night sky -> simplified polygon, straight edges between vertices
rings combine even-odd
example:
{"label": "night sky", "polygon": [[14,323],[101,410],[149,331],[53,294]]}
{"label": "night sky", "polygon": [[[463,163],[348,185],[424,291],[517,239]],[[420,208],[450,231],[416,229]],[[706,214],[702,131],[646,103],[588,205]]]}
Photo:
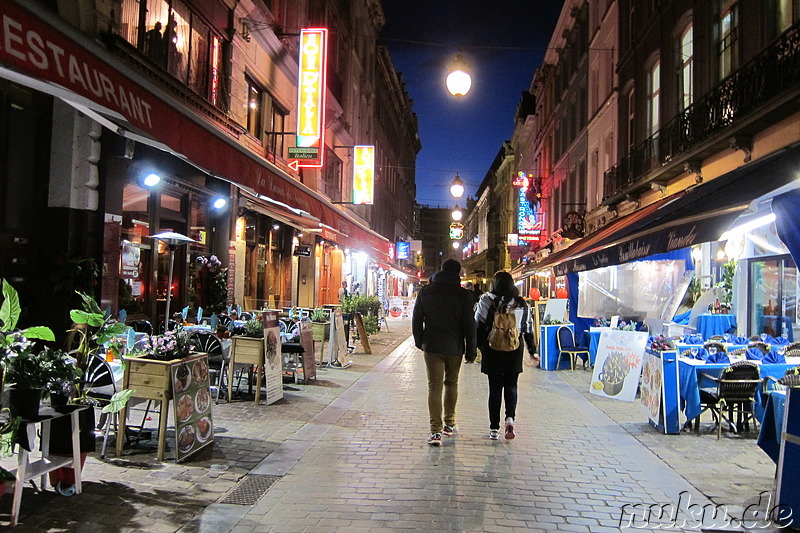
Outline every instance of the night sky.
{"label": "night sky", "polygon": [[[463,180],[467,190],[459,203],[463,208],[466,195],[474,196],[503,142],[510,139],[514,126],[514,116],[522,91],[528,89],[536,68],[540,65],[564,0],[461,0],[382,0],[387,23],[380,35],[380,43],[389,47],[396,68],[401,74],[419,120],[419,129],[422,147],[417,159],[417,203],[453,207],[455,200],[449,195],[449,185],[457,172]],[[465,97],[457,99],[448,93],[445,84],[448,64],[459,50],[471,66],[472,88]]]}

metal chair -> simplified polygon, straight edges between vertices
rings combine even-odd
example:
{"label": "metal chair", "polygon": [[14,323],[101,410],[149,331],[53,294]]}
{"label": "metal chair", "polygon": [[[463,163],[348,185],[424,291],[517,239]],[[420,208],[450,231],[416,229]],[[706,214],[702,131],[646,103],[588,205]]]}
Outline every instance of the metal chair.
{"label": "metal chair", "polygon": [[130,325],[134,330],[136,332],[146,333],[148,335],[153,335],[153,327],[151,323],[147,320],[137,320]]}
{"label": "metal chair", "polygon": [[[97,406],[102,408],[106,406],[110,403],[111,398],[117,391],[112,369],[103,357],[96,355],[92,355],[88,361],[86,370],[83,376],[84,385],[86,392],[86,396],[94,400]],[[105,457],[109,432],[113,423],[115,436],[118,435],[116,417],[107,413],[101,413],[100,419],[98,425],[103,434],[103,442],[100,455],[101,459]]]}
{"label": "metal chair", "polygon": [[[177,321],[173,320],[169,320],[168,325],[170,331],[174,331],[177,327],[178,325]],[[158,331],[160,335],[161,334],[165,333],[165,326],[164,322],[161,322],[158,327]]]}
{"label": "metal chair", "polygon": [[[703,411],[710,410],[717,424],[717,438],[720,439],[723,421],[728,423],[733,432],[744,430],[749,431],[749,421],[752,420],[756,430],[758,423],[754,413],[754,395],[763,382],[760,377],[759,366],[751,361],[741,361],[731,365],[723,370],[719,377],[701,373],[700,377],[710,380],[716,384],[712,387],[700,389],[701,404]],[[699,431],[699,415],[696,420],[695,429]],[[738,415],[735,425],[733,421],[734,414]]]}
{"label": "metal chair", "polygon": [[252,320],[253,316],[251,313],[244,311],[243,311],[240,316],[239,319],[245,321]]}
{"label": "metal chair", "polygon": [[[583,359],[583,369],[590,361],[590,355],[589,348],[575,345],[574,335],[572,330],[566,326],[560,326],[557,331],[557,341],[559,352],[556,367],[557,370],[560,365],[562,356],[566,354],[570,358],[571,371],[575,369],[576,363],[579,356]],[[583,356],[585,353],[585,359]]]}
{"label": "metal chair", "polygon": [[232,321],[231,317],[226,314],[220,313],[216,315],[218,320],[218,325],[230,329],[230,325]]}
{"label": "metal chair", "polygon": [[216,402],[218,403],[227,364],[221,342],[217,336],[210,332],[193,332],[190,337],[190,342],[194,343],[196,351],[207,353],[210,371],[218,376],[213,380],[210,387],[212,394],[216,393]]}

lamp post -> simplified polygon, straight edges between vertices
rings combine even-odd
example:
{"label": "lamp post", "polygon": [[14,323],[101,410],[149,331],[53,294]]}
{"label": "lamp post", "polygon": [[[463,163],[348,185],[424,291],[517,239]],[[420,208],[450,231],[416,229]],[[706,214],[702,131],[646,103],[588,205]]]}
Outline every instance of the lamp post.
{"label": "lamp post", "polygon": [[184,235],[174,232],[164,232],[148,237],[165,243],[169,249],[169,264],[167,290],[165,318],[165,333],[169,327],[171,295],[171,288],[174,266],[174,256],[176,248],[181,245],[196,241]]}
{"label": "lamp post", "polygon": [[450,72],[446,79],[446,85],[449,92],[458,98],[466,95],[469,91],[471,87],[471,77],[469,73],[469,68],[462,55],[458,52],[455,58],[450,65]]}

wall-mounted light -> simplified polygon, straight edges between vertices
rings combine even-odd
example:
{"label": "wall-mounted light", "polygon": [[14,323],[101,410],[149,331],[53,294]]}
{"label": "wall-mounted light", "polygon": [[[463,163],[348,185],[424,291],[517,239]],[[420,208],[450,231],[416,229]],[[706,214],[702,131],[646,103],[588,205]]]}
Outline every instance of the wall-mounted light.
{"label": "wall-mounted light", "polygon": [[151,173],[144,178],[143,182],[145,186],[149,187],[153,187],[157,185],[161,181],[161,177],[157,174]]}
{"label": "wall-mounted light", "polygon": [[280,225],[276,223],[277,224],[274,224],[272,228],[273,230],[277,230],[280,229]]}
{"label": "wall-mounted light", "polygon": [[220,210],[226,207],[227,203],[227,199],[226,199],[222,197],[217,197],[213,200],[212,205],[214,209]]}
{"label": "wall-mounted light", "polygon": [[697,262],[702,260],[702,251],[701,247],[697,246],[692,248],[691,255],[693,259]]}

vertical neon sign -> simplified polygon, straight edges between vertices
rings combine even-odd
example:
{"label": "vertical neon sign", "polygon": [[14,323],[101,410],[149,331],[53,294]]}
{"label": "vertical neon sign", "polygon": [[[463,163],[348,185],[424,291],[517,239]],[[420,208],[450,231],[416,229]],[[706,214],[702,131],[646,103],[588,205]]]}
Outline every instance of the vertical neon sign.
{"label": "vertical neon sign", "polygon": [[307,151],[302,159],[296,160],[295,165],[299,167],[314,167],[318,168],[323,166],[324,146],[324,123],[326,80],[327,50],[327,29],[320,28],[301,29],[300,38],[296,144],[298,148],[316,149],[316,157],[308,157],[313,155],[313,150]]}
{"label": "vertical neon sign", "polygon": [[354,153],[353,199],[354,204],[359,204],[372,205],[374,198],[374,146],[354,146]]}

